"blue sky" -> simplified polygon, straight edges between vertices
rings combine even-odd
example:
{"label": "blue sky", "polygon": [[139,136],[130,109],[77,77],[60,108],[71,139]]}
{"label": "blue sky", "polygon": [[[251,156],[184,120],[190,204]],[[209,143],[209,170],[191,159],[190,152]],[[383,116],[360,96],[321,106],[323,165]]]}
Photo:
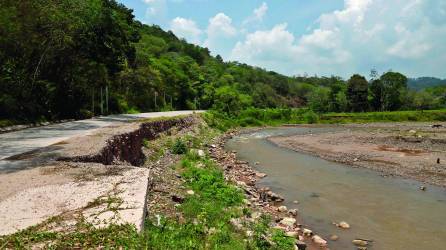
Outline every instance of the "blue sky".
{"label": "blue sky", "polygon": [[446,78],[446,0],[265,0],[261,1],[253,0],[118,0],[132,9],[137,19],[144,23],[158,25],[193,43],[209,48],[214,55],[220,54],[225,60],[235,60],[289,75],[338,75],[345,78],[354,73],[360,73],[367,76],[373,67],[380,72],[390,70],[399,71],[411,77],[430,76]]}

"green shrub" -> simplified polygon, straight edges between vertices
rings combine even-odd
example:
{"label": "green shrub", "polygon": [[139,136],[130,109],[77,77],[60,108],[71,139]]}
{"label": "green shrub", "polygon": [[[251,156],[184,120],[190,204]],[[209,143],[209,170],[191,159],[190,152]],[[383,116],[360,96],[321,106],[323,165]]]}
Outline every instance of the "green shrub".
{"label": "green shrub", "polygon": [[311,110],[307,111],[304,115],[304,119],[307,123],[312,124],[318,123],[319,121],[319,116]]}
{"label": "green shrub", "polygon": [[171,152],[174,154],[185,154],[187,151],[187,146],[182,140],[178,138],[175,142],[171,148]]}

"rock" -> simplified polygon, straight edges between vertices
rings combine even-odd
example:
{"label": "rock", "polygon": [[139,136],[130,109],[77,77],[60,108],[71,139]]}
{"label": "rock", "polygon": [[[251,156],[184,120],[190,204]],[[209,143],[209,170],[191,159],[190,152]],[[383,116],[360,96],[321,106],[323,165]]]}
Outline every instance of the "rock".
{"label": "rock", "polygon": [[305,250],[307,246],[306,243],[300,240],[297,240],[295,244],[295,246],[296,246],[298,250]]}
{"label": "rock", "polygon": [[418,131],[415,130],[410,130],[409,133],[414,134]]}
{"label": "rock", "polygon": [[332,235],[328,238],[332,241],[337,241],[339,238],[340,237],[336,235]]}
{"label": "rock", "polygon": [[251,206],[251,202],[249,200],[245,199],[243,199],[243,203],[249,206],[250,204]]}
{"label": "rock", "polygon": [[420,186],[420,190],[425,191],[426,191],[426,187],[424,186]]}
{"label": "rock", "polygon": [[304,236],[310,236],[314,233],[309,229],[308,229],[304,228],[303,231]]}
{"label": "rock", "polygon": [[357,158],[354,158],[353,161],[356,162],[360,159]]}
{"label": "rock", "polygon": [[367,247],[357,247],[357,250],[367,250]]}
{"label": "rock", "polygon": [[257,219],[261,217],[261,213],[257,212],[252,212],[254,213],[251,213],[250,217],[253,219]]}
{"label": "rock", "polygon": [[296,209],[290,209],[289,211],[289,215],[290,214],[294,216],[297,216],[298,212],[298,210]]}
{"label": "rock", "polygon": [[356,246],[364,247],[368,245],[368,242],[363,240],[357,239],[353,240],[352,243]]}
{"label": "rock", "polygon": [[204,157],[205,155],[204,151],[200,149],[198,150],[197,151],[197,155],[200,157]]}
{"label": "rock", "polygon": [[253,163],[256,165],[257,165],[261,164],[258,162]]}
{"label": "rock", "polygon": [[286,232],[285,235],[289,237],[296,238],[298,238],[299,234],[298,236],[298,232],[294,231],[288,231],[290,232]]}
{"label": "rock", "polygon": [[298,204],[299,202],[296,200],[293,201],[294,204]]}
{"label": "rock", "polygon": [[286,212],[287,211],[287,207],[285,206],[280,206],[280,208],[279,206],[277,210],[280,212]]}
{"label": "rock", "polygon": [[195,194],[193,190],[188,190],[185,192],[189,195],[194,195]]}
{"label": "rock", "polygon": [[257,172],[256,175],[257,178],[265,178],[267,175],[264,173]]}
{"label": "rock", "polygon": [[315,235],[312,238],[313,242],[314,242],[319,245],[322,246],[327,246],[327,241],[320,237],[321,236]]}
{"label": "rock", "polygon": [[350,227],[350,226],[347,222],[343,221],[342,221],[338,224],[338,228],[339,227],[343,229],[349,229]]}
{"label": "rock", "polygon": [[281,224],[291,227],[293,227],[296,222],[296,219],[294,218],[288,217],[283,218],[280,222]]}
{"label": "rock", "polygon": [[248,237],[252,237],[254,235],[253,231],[247,230],[245,233],[246,236]]}

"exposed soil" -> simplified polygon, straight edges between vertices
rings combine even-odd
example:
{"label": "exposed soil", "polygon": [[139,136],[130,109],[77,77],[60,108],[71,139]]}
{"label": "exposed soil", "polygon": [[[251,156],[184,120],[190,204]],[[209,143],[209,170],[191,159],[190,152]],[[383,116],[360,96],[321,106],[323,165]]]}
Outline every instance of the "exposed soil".
{"label": "exposed soil", "polygon": [[311,154],[325,159],[342,163],[356,167],[362,167],[382,172],[383,176],[400,176],[439,186],[446,187],[446,124],[441,122],[442,128],[432,128],[431,124],[423,123],[377,123],[379,124],[345,125],[327,125],[327,128],[341,126],[346,129],[335,132],[329,132],[314,134],[297,135],[285,137],[273,137],[268,139],[279,146]]}

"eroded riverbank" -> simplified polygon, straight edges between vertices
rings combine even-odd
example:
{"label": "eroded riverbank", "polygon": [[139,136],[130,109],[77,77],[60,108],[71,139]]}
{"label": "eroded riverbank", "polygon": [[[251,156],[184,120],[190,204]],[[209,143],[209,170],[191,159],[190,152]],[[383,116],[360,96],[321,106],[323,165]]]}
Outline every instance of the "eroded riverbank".
{"label": "eroded riverbank", "polygon": [[[329,241],[330,249],[356,249],[352,242],[356,237],[374,240],[368,249],[442,249],[446,243],[444,239],[446,229],[441,222],[446,220],[446,197],[444,189],[428,185],[426,192],[419,190],[420,182],[396,178],[383,178],[379,173],[365,169],[353,168],[287,149],[278,147],[265,139],[272,136],[299,134],[303,135],[309,133],[310,128],[305,128],[292,128],[266,129],[258,132],[246,134],[236,137],[228,142],[227,149],[237,151],[238,160],[249,162],[256,170],[267,174],[267,177],[259,181],[259,185],[269,186],[272,191],[282,195],[285,199],[284,205],[295,206],[293,202],[297,199],[299,212],[298,220],[314,229],[314,232],[326,239],[333,235],[340,236],[337,241]],[[332,222],[347,221],[352,228],[346,230],[335,227]],[[325,128],[311,128],[312,135],[330,132]]]}

